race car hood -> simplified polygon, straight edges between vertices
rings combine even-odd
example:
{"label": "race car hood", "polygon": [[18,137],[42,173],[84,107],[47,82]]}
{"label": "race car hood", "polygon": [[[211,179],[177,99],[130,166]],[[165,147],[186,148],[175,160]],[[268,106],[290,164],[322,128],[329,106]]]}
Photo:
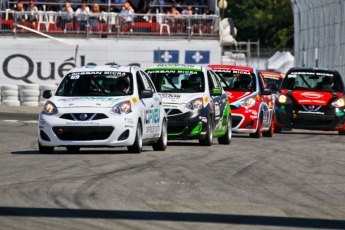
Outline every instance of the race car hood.
{"label": "race car hood", "polygon": [[292,92],[292,94],[293,98],[299,103],[297,104],[312,105],[319,105],[323,106],[327,105],[329,101],[332,97],[332,94],[329,92],[309,91],[308,92],[299,90],[296,90]]}
{"label": "race car hood", "polygon": [[171,104],[184,104],[189,102],[194,99],[199,97],[203,97],[203,94],[199,93],[183,93],[179,94],[173,93],[159,93],[160,97],[161,95],[162,101],[165,104],[173,103]]}
{"label": "race car hood", "polygon": [[254,94],[256,92],[251,92],[235,91],[226,91],[226,93],[228,97],[229,103],[235,105],[233,104],[237,104],[240,101]]}
{"label": "race car hood", "polygon": [[130,95],[125,97],[56,97],[52,100],[51,101],[59,108],[64,108],[83,107],[112,107],[117,103],[121,101],[128,100],[130,99]]}

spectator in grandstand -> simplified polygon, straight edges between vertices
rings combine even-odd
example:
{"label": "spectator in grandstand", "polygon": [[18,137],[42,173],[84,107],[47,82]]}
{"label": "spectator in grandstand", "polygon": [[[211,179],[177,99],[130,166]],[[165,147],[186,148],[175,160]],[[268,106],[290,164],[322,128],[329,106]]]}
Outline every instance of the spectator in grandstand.
{"label": "spectator in grandstand", "polygon": [[181,32],[181,22],[182,18],[180,12],[176,9],[177,8],[173,5],[170,10],[167,11],[168,19],[169,24],[172,29],[175,33],[177,33]]}
{"label": "spectator in grandstand", "polygon": [[211,15],[213,15],[213,13],[209,8],[205,8],[204,11],[203,15],[205,15],[206,16],[204,20],[203,21],[203,26],[202,33],[206,34],[210,34],[212,31],[212,26],[213,18],[210,18]]}
{"label": "spectator in grandstand", "polygon": [[127,0],[115,0],[114,3],[115,3],[115,7],[114,12],[120,12],[123,6]]}
{"label": "spectator in grandstand", "polygon": [[76,10],[77,19],[78,25],[78,31],[84,31],[87,24],[87,17],[90,13],[90,10],[86,3],[86,1],[82,1],[81,7]]}
{"label": "spectator in grandstand", "polygon": [[122,32],[127,31],[129,30],[132,34],[133,30],[133,17],[134,11],[129,2],[127,1],[126,1],[120,13],[121,15],[121,19],[120,17],[121,23]]}
{"label": "spectator in grandstand", "polygon": [[28,11],[32,14],[29,14],[28,17],[28,24],[29,22],[28,26],[34,29],[36,28],[36,23],[38,15],[38,9],[35,5],[35,2],[34,1],[30,1],[30,4],[27,10]]}
{"label": "spectator in grandstand", "polygon": [[182,12],[182,14],[188,15],[192,15],[193,13],[192,8],[189,4],[186,8],[186,10],[185,8]]}
{"label": "spectator in grandstand", "polygon": [[200,13],[199,12],[199,8],[195,8],[194,11],[193,16],[191,21],[192,27],[193,31],[192,29],[192,34],[195,33],[199,33],[197,32],[201,33],[202,26],[202,22]]}
{"label": "spectator in grandstand", "polygon": [[[154,0],[150,2],[150,7],[147,13],[147,14],[164,13],[163,7],[165,4],[164,0]],[[151,23],[152,21],[152,16],[151,14],[149,22]]]}
{"label": "spectator in grandstand", "polygon": [[24,12],[25,12],[23,5],[23,3],[19,1],[17,4],[17,6],[15,6],[14,11],[14,18],[16,19],[16,23],[19,24],[20,24],[25,26],[26,24],[26,16]]}
{"label": "spectator in grandstand", "polygon": [[73,17],[72,15],[74,12],[71,6],[71,4],[70,0],[66,0],[65,5],[62,9],[61,12],[62,13],[60,17],[58,22],[58,26],[63,30],[67,29],[65,28],[66,24],[71,22]]}
{"label": "spectator in grandstand", "polygon": [[93,3],[92,9],[90,15],[90,22],[91,30],[97,29],[95,30],[99,31],[101,29],[101,25],[106,22],[105,21],[101,12],[100,13],[100,8],[98,4],[96,2],[94,5]]}

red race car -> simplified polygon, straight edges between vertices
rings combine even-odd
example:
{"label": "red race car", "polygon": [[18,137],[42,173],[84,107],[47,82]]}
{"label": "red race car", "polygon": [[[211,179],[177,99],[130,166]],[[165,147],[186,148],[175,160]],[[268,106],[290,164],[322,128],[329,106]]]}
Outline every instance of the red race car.
{"label": "red race car", "polygon": [[263,76],[265,78],[266,82],[269,86],[269,87],[272,91],[272,93],[277,94],[279,90],[279,88],[284,78],[284,75],[275,72],[263,71],[259,71]]}
{"label": "red race car", "polygon": [[249,133],[251,137],[261,138],[261,136],[272,137],[274,132],[274,116],[272,92],[259,71],[255,68],[241,66],[223,65],[208,65],[221,78],[223,87],[226,91],[231,108],[232,114],[232,131],[239,133]]}
{"label": "red race car", "polygon": [[276,124],[276,132],[280,132],[284,127],[313,130],[338,131],[340,135],[345,135],[345,87],[341,76],[339,72],[335,70],[314,68],[298,67],[290,69],[287,73],[280,88],[280,92],[275,102]]}

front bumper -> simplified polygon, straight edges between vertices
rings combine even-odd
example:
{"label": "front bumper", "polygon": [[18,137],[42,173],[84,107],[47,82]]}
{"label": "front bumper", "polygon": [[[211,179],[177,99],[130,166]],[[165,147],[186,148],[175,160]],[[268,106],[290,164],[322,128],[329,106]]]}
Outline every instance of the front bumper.
{"label": "front bumper", "polygon": [[108,112],[100,111],[88,111],[91,113],[103,114],[102,118],[88,121],[78,121],[69,119],[64,115],[72,113],[71,111],[59,109],[59,113],[55,115],[47,115],[43,113],[39,114],[38,137],[39,142],[44,146],[51,146],[55,147],[60,146],[85,146],[89,147],[106,146],[113,147],[128,146],[133,144],[135,139],[135,132],[137,124],[137,117],[132,113],[124,115],[115,115]]}
{"label": "front bumper", "polygon": [[168,139],[197,139],[204,138],[206,134],[207,126],[207,121],[208,109],[202,109],[195,111],[188,111],[188,112],[175,115],[168,115]]}
{"label": "front bumper", "polygon": [[231,107],[232,115],[232,132],[241,133],[255,133],[257,128],[258,122],[258,112],[256,108],[257,107],[249,108],[248,108],[241,107],[237,108],[233,106]]}
{"label": "front bumper", "polygon": [[289,105],[278,105],[275,107],[276,117],[276,122],[278,126],[284,126],[290,128],[302,129],[317,130],[324,130],[328,131],[341,130],[345,129],[345,108],[331,108],[327,106],[323,106],[317,111],[307,111],[300,105],[293,106]]}

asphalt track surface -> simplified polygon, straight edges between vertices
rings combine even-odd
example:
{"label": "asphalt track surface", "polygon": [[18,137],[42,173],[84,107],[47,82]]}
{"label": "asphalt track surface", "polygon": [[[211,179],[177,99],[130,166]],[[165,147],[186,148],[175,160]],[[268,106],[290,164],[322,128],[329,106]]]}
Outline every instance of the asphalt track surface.
{"label": "asphalt track surface", "polygon": [[248,135],[234,134],[230,146],[219,145],[215,138],[213,147],[200,147],[196,141],[169,141],[167,150],[163,152],[154,152],[150,146],[145,146],[142,154],[128,154],[126,148],[81,149],[79,153],[69,154],[62,148],[56,148],[54,154],[39,154],[37,144],[37,119],[39,108],[8,108],[0,107],[0,229],[120,229],[237,229],[345,229],[345,136],[340,136],[335,132],[323,132],[294,130],[277,134],[272,138],[251,139]]}

